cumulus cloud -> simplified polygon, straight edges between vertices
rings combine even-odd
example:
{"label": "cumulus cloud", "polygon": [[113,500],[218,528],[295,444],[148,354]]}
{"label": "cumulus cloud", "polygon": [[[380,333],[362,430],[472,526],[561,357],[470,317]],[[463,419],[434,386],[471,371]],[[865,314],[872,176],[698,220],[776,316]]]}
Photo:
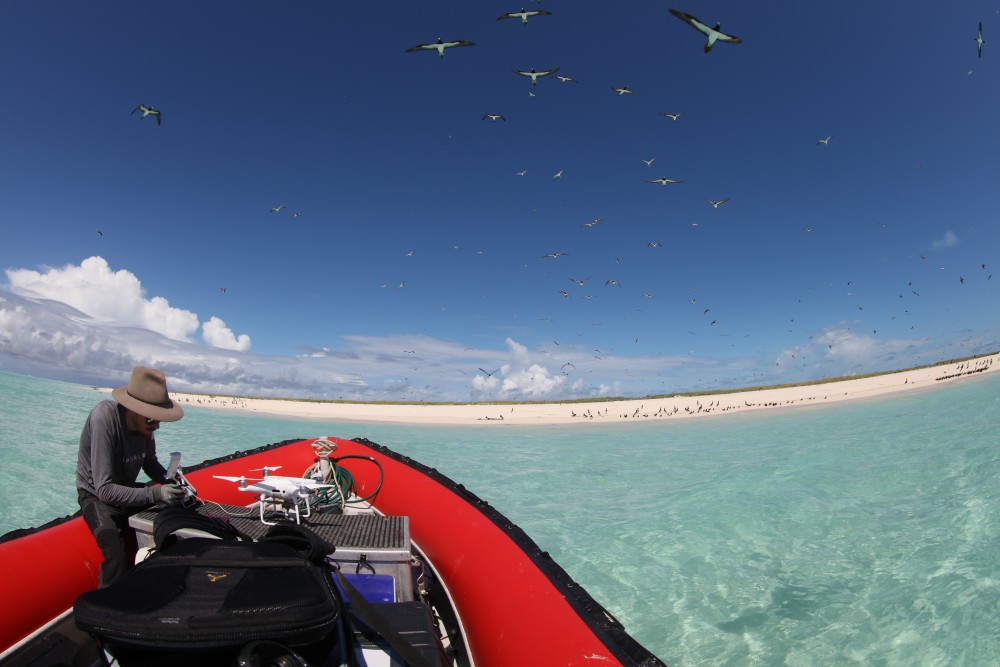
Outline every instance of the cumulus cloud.
{"label": "cumulus cloud", "polygon": [[125,270],[113,271],[103,257],[95,256],[86,259],[78,266],[70,265],[60,268],[50,268],[43,272],[26,269],[6,270],[10,290],[15,294],[56,300],[69,305],[101,322],[126,326],[137,326],[154,331],[174,340],[188,341],[199,327],[198,315],[188,311],[171,307],[167,300],[161,297],[147,299],[138,277]]}
{"label": "cumulus cloud", "polygon": [[535,357],[538,353],[531,353],[527,347],[507,337],[506,342],[508,358],[495,373],[489,375],[481,374],[474,377],[471,383],[473,392],[481,396],[506,400],[541,400],[560,395],[567,384],[567,375],[550,370],[541,359]]}
{"label": "cumulus cloud", "polygon": [[[845,325],[838,325],[826,329],[811,337],[809,343],[784,349],[778,354],[777,365],[789,369],[791,374],[784,377],[783,382],[796,382],[819,378],[855,375],[885,370],[895,367],[918,365],[919,352],[929,341],[921,339],[881,338],[875,333],[867,334],[856,331]],[[927,357],[928,362],[940,360],[931,353]],[[902,352],[907,352],[907,361],[898,360]]]}
{"label": "cumulus cloud", "polygon": [[[42,298],[60,302],[70,306],[97,322],[122,327],[137,327],[158,333],[173,340],[190,342],[199,327],[199,319],[196,313],[171,306],[167,300],[159,296],[148,298],[138,278],[126,269],[113,271],[104,258],[96,256],[85,259],[79,266],[69,265],[59,268],[48,268],[43,272],[27,269],[12,269],[6,271],[9,287],[12,293],[20,296]],[[247,351],[250,347],[250,337],[245,334],[236,336],[221,319],[213,316],[201,326],[203,340],[210,345],[229,350]]]}
{"label": "cumulus cloud", "polygon": [[947,230],[942,238],[934,240],[931,245],[932,250],[937,250],[954,247],[958,245],[960,241],[958,236],[951,230]]}
{"label": "cumulus cloud", "polygon": [[217,317],[213,316],[202,325],[202,337],[205,342],[215,347],[228,350],[245,351],[249,350],[251,345],[250,338],[246,333],[235,337],[232,331],[226,326],[224,321]]}

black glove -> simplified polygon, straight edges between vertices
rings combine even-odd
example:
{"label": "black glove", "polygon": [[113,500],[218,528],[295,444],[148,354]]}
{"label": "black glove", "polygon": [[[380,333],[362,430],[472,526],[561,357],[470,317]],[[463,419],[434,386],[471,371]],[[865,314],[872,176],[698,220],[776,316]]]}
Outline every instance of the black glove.
{"label": "black glove", "polygon": [[180,505],[183,501],[185,494],[184,489],[178,485],[168,484],[157,487],[158,493],[158,502],[167,505]]}

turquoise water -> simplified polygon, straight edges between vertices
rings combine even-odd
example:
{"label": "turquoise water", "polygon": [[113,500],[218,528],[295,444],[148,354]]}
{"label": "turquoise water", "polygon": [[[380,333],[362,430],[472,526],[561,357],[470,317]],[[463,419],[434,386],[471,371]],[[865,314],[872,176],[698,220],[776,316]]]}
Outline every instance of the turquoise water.
{"label": "turquoise water", "polygon": [[[476,492],[520,525],[642,643],[671,665],[994,665],[1000,663],[1000,435],[1000,377],[969,379],[902,397],[665,423],[576,425],[561,427],[421,427],[281,419],[189,408],[183,421],[163,426],[158,435],[161,451],[181,450],[188,463],[284,439],[328,435],[369,438],[434,467]],[[104,396],[80,386],[0,373],[0,532],[41,523],[76,510],[73,477],[79,431],[91,407]]]}

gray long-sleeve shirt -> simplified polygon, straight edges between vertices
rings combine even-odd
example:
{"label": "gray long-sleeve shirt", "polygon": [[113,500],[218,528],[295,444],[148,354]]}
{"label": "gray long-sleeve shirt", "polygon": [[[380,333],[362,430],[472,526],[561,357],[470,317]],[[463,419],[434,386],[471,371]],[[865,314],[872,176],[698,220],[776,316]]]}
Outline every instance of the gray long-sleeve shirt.
{"label": "gray long-sleeve shirt", "polygon": [[125,409],[113,400],[106,400],[99,403],[90,413],[81,434],[76,473],[76,486],[96,496],[103,502],[116,506],[131,507],[153,505],[156,501],[158,492],[155,487],[136,486],[135,482],[141,469],[155,482],[164,483],[166,471],[157,459],[155,438],[147,438],[141,434],[127,430],[125,420]]}

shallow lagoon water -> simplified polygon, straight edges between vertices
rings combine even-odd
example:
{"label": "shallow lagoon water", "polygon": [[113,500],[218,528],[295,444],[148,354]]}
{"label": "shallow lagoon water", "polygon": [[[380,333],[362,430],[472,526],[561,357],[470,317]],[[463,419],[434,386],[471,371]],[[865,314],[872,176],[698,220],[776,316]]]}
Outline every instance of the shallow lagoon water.
{"label": "shallow lagoon water", "polygon": [[[1000,663],[1000,638],[995,630],[1000,579],[1000,377],[984,377],[895,397],[680,421],[536,427],[493,425],[433,427],[285,419],[191,407],[183,421],[164,425],[158,434],[161,455],[180,449],[187,464],[276,441],[317,436],[366,437],[432,466],[468,487],[515,521],[645,645],[671,665],[979,665]],[[106,396],[82,386],[0,373],[0,532],[39,524],[76,511],[73,475],[79,431],[91,407]]]}

